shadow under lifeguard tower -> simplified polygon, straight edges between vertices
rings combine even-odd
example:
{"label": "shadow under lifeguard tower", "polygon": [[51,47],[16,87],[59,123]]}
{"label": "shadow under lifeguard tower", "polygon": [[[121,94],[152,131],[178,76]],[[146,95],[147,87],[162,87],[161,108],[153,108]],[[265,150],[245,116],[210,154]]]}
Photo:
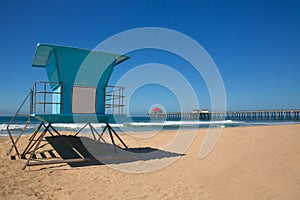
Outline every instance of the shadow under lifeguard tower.
{"label": "shadow under lifeguard tower", "polygon": [[[8,125],[7,130],[12,142],[12,146],[8,153],[9,155],[14,149],[18,158],[27,159],[24,169],[28,166],[43,164],[51,164],[51,162],[37,162],[33,163],[36,150],[40,147],[43,140],[47,133],[53,136],[62,136],[52,125],[56,123],[82,123],[86,124],[74,135],[77,136],[85,127],[89,127],[93,136],[94,140],[100,141],[101,140],[105,141],[102,136],[105,131],[108,131],[112,143],[116,151],[116,145],[114,139],[115,135],[127,150],[128,147],[108,123],[115,117],[124,117],[123,112],[123,87],[113,86],[107,86],[108,82],[115,66],[130,58],[127,56],[91,50],[43,44],[38,44],[32,66],[37,67],[45,68],[49,80],[48,82],[42,81],[36,82],[28,95],[24,101],[30,101],[30,113],[28,116],[28,120],[24,128],[20,132],[16,138],[12,137],[10,126],[19,114],[19,112],[24,103],[21,106]],[[30,138],[28,144],[22,152],[20,150],[17,145],[18,141],[24,132],[32,117],[40,121],[40,123]],[[107,124],[100,135],[91,123],[104,123]],[[74,162],[85,161],[85,157],[81,159],[75,159]],[[58,161],[63,162],[72,163],[71,159]]]}

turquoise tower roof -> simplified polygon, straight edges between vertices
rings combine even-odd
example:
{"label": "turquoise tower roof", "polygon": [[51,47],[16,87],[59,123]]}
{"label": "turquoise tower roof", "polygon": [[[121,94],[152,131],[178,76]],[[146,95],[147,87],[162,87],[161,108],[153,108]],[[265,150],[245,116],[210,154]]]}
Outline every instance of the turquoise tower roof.
{"label": "turquoise tower roof", "polygon": [[32,66],[35,67],[41,67],[46,68],[48,78],[50,82],[58,82],[76,85],[89,86],[95,86],[95,84],[99,84],[102,86],[106,86],[115,66],[128,59],[128,56],[121,55],[93,50],[83,49],[71,47],[60,46],[45,44],[38,44],[37,47]]}

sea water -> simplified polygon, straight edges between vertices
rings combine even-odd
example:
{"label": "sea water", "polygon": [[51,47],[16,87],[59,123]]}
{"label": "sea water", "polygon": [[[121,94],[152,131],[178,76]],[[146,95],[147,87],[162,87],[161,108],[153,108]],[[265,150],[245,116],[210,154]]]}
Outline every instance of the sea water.
{"label": "sea water", "polygon": [[[255,126],[266,126],[281,125],[296,124],[300,124],[300,121],[270,120],[249,120],[243,121],[231,120],[229,119],[216,121],[190,120],[185,121],[177,120],[168,120],[152,119],[148,117],[128,117],[120,122],[115,122],[109,123],[114,130],[118,132],[135,132],[152,131],[167,130],[190,129],[200,128],[219,127],[232,127]],[[77,132],[86,124],[82,123],[56,123],[52,125],[59,131],[70,131]],[[14,121],[10,126],[11,133],[14,135],[17,135],[25,125],[28,117],[17,117]],[[8,134],[6,128],[12,117],[8,116],[0,116],[0,136],[7,136]],[[38,126],[41,122],[31,117],[30,123],[26,130],[23,134],[29,134],[33,132]],[[101,133],[106,124],[104,123],[100,123],[94,124],[93,122],[93,127]],[[90,131],[87,126],[87,128],[83,130],[83,133],[90,133]]]}

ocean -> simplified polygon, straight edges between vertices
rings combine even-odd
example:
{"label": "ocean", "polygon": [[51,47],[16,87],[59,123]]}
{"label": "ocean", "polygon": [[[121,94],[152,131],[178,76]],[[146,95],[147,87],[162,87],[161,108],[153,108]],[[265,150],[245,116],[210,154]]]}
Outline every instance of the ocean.
{"label": "ocean", "polygon": [[[169,130],[188,129],[203,128],[207,128],[212,126],[221,127],[232,127],[255,126],[268,126],[281,125],[296,124],[300,124],[299,120],[295,121],[289,120],[248,120],[242,121],[226,119],[226,120],[219,121],[187,120],[189,121],[171,120],[164,121],[156,119],[154,120],[148,117],[129,117],[121,123],[110,123],[111,127],[118,132],[139,132],[150,131]],[[73,124],[63,123],[52,124],[57,130],[62,131],[73,131],[77,132],[86,124],[78,123]],[[17,135],[24,126],[27,120],[27,117],[17,117],[13,124],[9,127],[13,135]],[[0,116],[0,136],[7,136],[8,134],[6,128],[12,117],[8,116]],[[32,117],[31,122],[24,133],[25,134],[30,134],[36,129],[40,122]],[[96,124],[92,124],[97,131],[101,132],[106,125],[103,123]],[[90,130],[87,128],[83,130],[83,133],[90,133]]]}

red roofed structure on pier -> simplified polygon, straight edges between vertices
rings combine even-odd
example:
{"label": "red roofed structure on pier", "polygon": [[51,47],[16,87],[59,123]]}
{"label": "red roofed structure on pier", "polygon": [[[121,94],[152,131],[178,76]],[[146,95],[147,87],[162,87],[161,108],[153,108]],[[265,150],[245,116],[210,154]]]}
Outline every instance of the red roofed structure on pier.
{"label": "red roofed structure on pier", "polygon": [[162,113],[163,112],[161,108],[157,107],[156,107],[152,109],[151,112],[152,113]]}

